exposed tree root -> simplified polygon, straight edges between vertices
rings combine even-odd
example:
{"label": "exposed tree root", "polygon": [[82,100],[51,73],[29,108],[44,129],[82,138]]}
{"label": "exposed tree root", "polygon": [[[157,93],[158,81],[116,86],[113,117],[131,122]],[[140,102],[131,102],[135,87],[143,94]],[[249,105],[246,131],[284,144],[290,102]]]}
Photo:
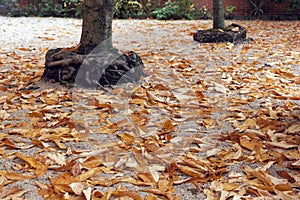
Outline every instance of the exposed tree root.
{"label": "exposed tree root", "polygon": [[246,28],[241,26],[237,24],[232,24],[229,26],[224,30],[208,29],[210,30],[198,30],[193,36],[195,41],[202,43],[214,43],[227,42],[236,43],[243,42],[252,41],[252,39],[248,39],[246,38],[247,32]]}
{"label": "exposed tree root", "polygon": [[68,48],[63,49],[61,48],[49,50],[46,54],[45,70],[42,78],[54,82],[67,83],[85,87],[96,88],[100,86],[111,85],[128,82],[137,82],[144,75],[143,70],[144,66],[140,57],[135,52],[129,52],[125,54],[120,54],[114,49],[107,51],[93,52],[87,55],[81,55]]}

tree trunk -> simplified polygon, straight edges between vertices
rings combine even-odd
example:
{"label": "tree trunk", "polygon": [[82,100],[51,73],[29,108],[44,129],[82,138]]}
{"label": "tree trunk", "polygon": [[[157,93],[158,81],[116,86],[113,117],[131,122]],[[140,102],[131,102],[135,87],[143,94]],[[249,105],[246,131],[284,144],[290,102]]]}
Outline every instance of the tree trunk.
{"label": "tree trunk", "polygon": [[144,74],[142,70],[144,67],[142,60],[135,52],[128,52],[123,54],[119,54],[117,49],[114,49],[112,43],[112,20],[113,16],[114,0],[86,0],[83,2],[82,13],[83,21],[80,45],[70,48],[66,48],[50,49],[46,55],[45,70],[42,78],[48,80],[58,82],[71,84],[76,86],[92,88],[102,88],[102,86],[113,85],[131,82],[137,82]]}
{"label": "tree trunk", "polygon": [[82,11],[82,16],[83,20],[82,31],[80,42],[80,47],[78,53],[83,54],[89,54],[93,49],[99,45],[102,47],[98,50],[107,50],[112,49],[112,22],[113,14],[114,0],[85,0],[83,4]]}
{"label": "tree trunk", "polygon": [[220,29],[224,30],[225,28],[225,23],[224,12],[223,1],[221,0],[213,0],[213,29]]}

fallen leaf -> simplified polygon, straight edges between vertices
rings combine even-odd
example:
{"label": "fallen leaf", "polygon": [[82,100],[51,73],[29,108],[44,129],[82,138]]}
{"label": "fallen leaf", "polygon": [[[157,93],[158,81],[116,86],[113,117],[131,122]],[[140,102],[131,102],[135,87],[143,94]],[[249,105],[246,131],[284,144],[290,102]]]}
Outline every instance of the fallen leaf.
{"label": "fallen leaf", "polygon": [[83,183],[78,182],[74,182],[69,185],[73,192],[77,195],[81,195],[83,191],[86,187],[87,186]]}

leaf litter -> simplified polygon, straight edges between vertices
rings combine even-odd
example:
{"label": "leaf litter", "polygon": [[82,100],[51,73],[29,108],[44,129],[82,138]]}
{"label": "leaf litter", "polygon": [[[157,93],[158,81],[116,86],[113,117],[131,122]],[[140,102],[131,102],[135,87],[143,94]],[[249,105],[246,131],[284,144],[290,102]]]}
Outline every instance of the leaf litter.
{"label": "leaf litter", "polygon": [[[105,91],[83,91],[76,88],[71,89],[55,84],[39,81],[43,69],[44,55],[48,48],[76,45],[80,35],[80,20],[48,18],[9,18],[1,17],[1,41],[3,45],[0,50],[1,75],[0,86],[0,154],[1,158],[0,181],[0,199],[230,199],[253,199],[257,198],[274,199],[300,199],[300,193],[300,147],[299,123],[300,119],[299,87],[300,65],[298,22],[239,21],[248,28],[249,36],[255,39],[253,43],[236,45],[228,44],[199,44],[193,41],[190,35],[198,29],[209,28],[212,21],[189,21],[115,20],[113,30],[114,45],[122,51],[132,50],[141,55],[146,66],[146,76],[139,84],[124,84]],[[33,84],[38,88],[25,90]]]}

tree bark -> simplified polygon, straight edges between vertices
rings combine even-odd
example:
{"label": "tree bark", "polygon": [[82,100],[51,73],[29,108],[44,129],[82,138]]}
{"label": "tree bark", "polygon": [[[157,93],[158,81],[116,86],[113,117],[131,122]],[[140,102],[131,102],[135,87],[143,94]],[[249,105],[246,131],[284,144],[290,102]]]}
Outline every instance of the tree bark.
{"label": "tree bark", "polygon": [[82,11],[82,16],[83,20],[82,31],[80,42],[80,47],[78,53],[81,54],[88,54],[99,45],[101,45],[99,51],[112,49],[112,22],[113,14],[114,0],[85,0],[83,4]]}
{"label": "tree bark", "polygon": [[220,29],[224,30],[225,28],[225,21],[224,12],[223,1],[221,0],[213,0],[213,29]]}

